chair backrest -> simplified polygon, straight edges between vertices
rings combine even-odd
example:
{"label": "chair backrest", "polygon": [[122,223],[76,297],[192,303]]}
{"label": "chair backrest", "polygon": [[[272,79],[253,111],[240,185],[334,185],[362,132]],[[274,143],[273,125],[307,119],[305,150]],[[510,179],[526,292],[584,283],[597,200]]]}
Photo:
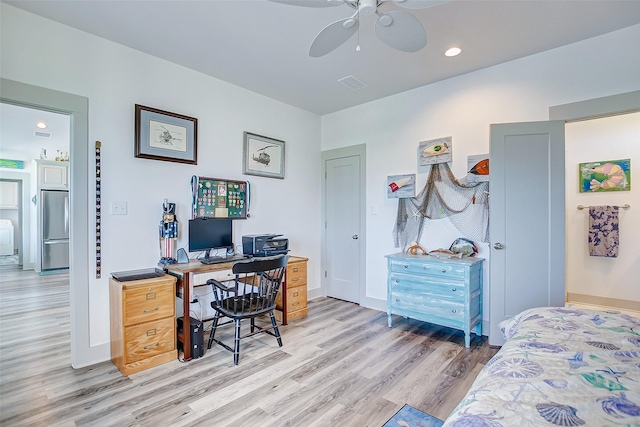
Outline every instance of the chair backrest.
{"label": "chair backrest", "polygon": [[214,288],[214,294],[216,305],[228,315],[240,315],[248,317],[267,312],[275,308],[275,300],[283,279],[289,257],[287,254],[275,257],[255,259],[248,262],[238,262],[233,265],[232,271],[235,275],[235,289],[229,289],[229,291],[219,292]]}

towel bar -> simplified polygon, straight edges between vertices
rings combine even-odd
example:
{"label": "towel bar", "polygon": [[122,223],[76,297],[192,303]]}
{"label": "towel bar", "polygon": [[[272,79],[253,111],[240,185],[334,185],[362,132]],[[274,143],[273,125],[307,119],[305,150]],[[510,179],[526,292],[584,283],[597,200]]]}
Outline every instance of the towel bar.
{"label": "towel bar", "polygon": [[[626,210],[630,209],[631,206],[628,204],[626,204],[622,206],[618,206],[618,207]],[[581,210],[589,208],[591,206],[587,206],[579,205],[577,207],[578,210]]]}

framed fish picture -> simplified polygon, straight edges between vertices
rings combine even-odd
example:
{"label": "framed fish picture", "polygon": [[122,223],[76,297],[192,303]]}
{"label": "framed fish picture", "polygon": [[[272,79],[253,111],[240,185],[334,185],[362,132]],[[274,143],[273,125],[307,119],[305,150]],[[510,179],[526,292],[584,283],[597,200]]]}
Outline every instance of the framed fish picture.
{"label": "framed fish picture", "polygon": [[489,173],[490,167],[489,154],[481,154],[479,155],[472,155],[468,156],[467,161],[467,182],[470,183],[484,182],[489,181]]}
{"label": "framed fish picture", "polygon": [[387,177],[387,198],[406,198],[415,197],[416,179],[416,174],[408,174],[406,175],[395,175]]}
{"label": "framed fish picture", "polygon": [[452,160],[452,136],[419,142],[419,166],[423,166],[451,162]]}
{"label": "framed fish picture", "polygon": [[630,191],[631,187],[630,170],[630,159],[623,159],[621,160],[613,160],[579,163],[579,176],[580,192],[597,192],[620,191]]}

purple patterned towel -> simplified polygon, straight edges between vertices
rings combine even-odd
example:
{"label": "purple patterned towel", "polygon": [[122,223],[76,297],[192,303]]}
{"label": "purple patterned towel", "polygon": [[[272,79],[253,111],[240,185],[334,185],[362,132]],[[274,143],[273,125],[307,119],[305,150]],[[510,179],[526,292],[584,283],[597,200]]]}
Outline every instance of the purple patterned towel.
{"label": "purple patterned towel", "polygon": [[619,235],[618,206],[594,206],[589,208],[589,227],[588,234],[589,252],[590,256],[614,257],[618,257]]}

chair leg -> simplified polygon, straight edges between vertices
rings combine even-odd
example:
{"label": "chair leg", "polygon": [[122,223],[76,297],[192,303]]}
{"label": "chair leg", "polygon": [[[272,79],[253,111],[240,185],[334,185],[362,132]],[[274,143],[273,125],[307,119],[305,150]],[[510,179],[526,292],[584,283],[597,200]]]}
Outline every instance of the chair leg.
{"label": "chair leg", "polygon": [[214,337],[218,323],[220,313],[216,311],[214,317],[210,334],[208,342],[207,349],[211,349],[213,341],[214,341]]}
{"label": "chair leg", "polygon": [[273,311],[269,312],[271,320],[271,321],[274,331],[279,347],[282,347],[282,341],[277,325],[274,313],[273,314]]}
{"label": "chair leg", "polygon": [[255,318],[251,317],[253,318],[250,318],[250,332],[253,333],[255,328]]}
{"label": "chair leg", "polygon": [[240,342],[240,328],[241,320],[236,318],[235,323],[235,331],[234,352],[234,365],[238,365],[239,358]]}

